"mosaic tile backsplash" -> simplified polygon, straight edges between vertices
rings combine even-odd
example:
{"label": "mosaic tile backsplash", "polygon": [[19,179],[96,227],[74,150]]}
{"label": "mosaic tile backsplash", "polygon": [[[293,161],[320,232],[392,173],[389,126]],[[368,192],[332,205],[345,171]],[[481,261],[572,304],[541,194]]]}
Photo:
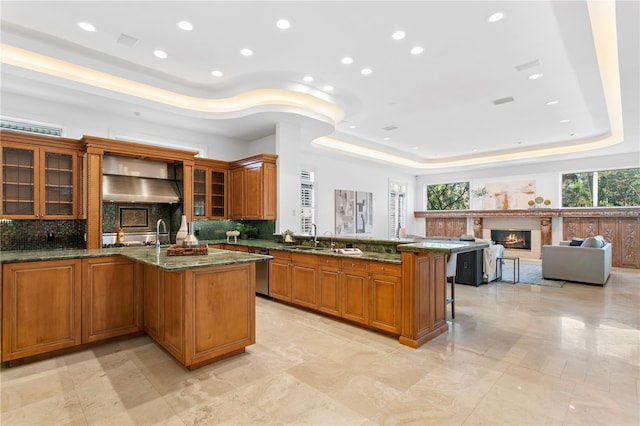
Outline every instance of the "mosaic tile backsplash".
{"label": "mosaic tile backsplash", "polygon": [[[226,232],[230,230],[235,230],[237,221],[231,220],[199,220],[195,222],[196,235],[198,239],[205,240],[215,240],[226,239]],[[258,220],[252,221],[249,220],[241,222],[244,224],[254,226],[258,231],[256,238],[269,240],[273,238],[273,234],[275,231],[275,221],[270,221]]]}
{"label": "mosaic tile backsplash", "polygon": [[86,226],[86,220],[61,220],[57,221],[31,220],[14,220],[2,219],[0,222],[0,250],[4,251],[17,250],[69,249],[81,249],[86,248],[86,243],[84,237]]}

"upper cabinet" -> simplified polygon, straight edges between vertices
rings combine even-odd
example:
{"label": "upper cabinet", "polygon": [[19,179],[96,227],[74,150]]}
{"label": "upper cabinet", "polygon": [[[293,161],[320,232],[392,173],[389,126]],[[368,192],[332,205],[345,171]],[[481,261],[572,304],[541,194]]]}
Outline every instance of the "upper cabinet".
{"label": "upper cabinet", "polygon": [[277,215],[277,168],[276,164],[277,156],[269,154],[261,154],[241,160],[232,163],[229,175],[230,192],[229,203],[229,218],[239,220],[275,220]]}
{"label": "upper cabinet", "polygon": [[194,168],[193,189],[193,200],[194,218],[199,219],[224,219],[228,218],[227,206],[228,192],[228,163],[216,160],[198,159],[195,162]]}
{"label": "upper cabinet", "polygon": [[0,162],[2,166],[2,203],[0,212],[1,218],[26,219],[74,219],[80,216],[81,181],[80,174],[82,157],[80,144],[76,140],[3,131],[0,143]]}

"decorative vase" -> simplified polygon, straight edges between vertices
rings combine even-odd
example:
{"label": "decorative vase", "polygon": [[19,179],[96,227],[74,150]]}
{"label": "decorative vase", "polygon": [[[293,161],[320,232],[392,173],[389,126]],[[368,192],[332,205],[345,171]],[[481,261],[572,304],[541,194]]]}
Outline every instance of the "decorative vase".
{"label": "decorative vase", "polygon": [[176,234],[176,244],[178,245],[182,245],[184,241],[188,234],[188,232],[187,219],[185,215],[182,215],[181,221],[181,225],[179,229]]}
{"label": "decorative vase", "polygon": [[189,232],[187,236],[184,240],[183,242],[183,246],[197,246],[199,242],[198,243],[198,239],[195,236],[195,222],[191,222],[189,225]]}

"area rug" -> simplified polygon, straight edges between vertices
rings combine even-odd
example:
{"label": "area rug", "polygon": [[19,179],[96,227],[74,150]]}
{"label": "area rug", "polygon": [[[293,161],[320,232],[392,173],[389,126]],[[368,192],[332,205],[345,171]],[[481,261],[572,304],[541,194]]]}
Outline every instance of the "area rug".
{"label": "area rug", "polygon": [[[565,281],[552,280],[543,278],[542,274],[541,265],[537,264],[528,264],[520,262],[520,277],[519,284],[525,284],[536,285],[560,288],[564,285]],[[506,261],[502,266],[502,279],[507,282],[513,280],[513,261]]]}

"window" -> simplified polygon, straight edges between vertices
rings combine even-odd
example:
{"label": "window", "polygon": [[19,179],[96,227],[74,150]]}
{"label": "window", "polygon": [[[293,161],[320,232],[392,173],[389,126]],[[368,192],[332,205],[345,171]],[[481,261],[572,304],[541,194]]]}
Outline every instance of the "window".
{"label": "window", "polygon": [[611,170],[562,174],[562,207],[605,207],[628,206],[640,206],[640,168]]}
{"label": "window", "polygon": [[426,185],[426,206],[427,210],[462,210],[469,209],[469,182],[456,182],[454,183],[448,183],[432,185]]}
{"label": "window", "polygon": [[315,191],[314,187],[315,179],[315,174],[311,171],[306,171],[302,170],[301,175],[301,235],[312,235],[312,225],[315,220]]}
{"label": "window", "polygon": [[395,182],[390,182],[389,189],[389,238],[400,238],[400,229],[406,227],[406,209],[407,185]]}

